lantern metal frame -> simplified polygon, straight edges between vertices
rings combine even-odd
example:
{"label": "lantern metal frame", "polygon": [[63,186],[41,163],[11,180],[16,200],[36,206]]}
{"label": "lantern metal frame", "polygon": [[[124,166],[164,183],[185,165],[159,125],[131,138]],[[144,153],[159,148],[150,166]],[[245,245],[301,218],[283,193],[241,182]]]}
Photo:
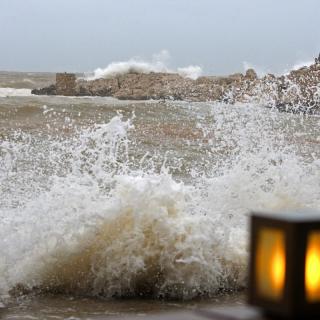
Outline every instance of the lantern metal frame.
{"label": "lantern metal frame", "polygon": [[[315,211],[306,210],[292,212],[266,213],[261,212],[253,213],[251,217],[251,233],[249,271],[249,285],[248,300],[249,304],[261,308],[264,313],[275,317],[296,318],[304,319],[313,318],[320,318],[320,301],[313,303],[308,302],[306,298],[305,281],[305,267],[307,243],[310,232],[317,231],[320,233],[320,213]],[[259,231],[263,228],[276,228],[284,232],[285,238],[285,278],[284,289],[282,298],[277,301],[261,296],[258,291],[255,281],[256,273],[255,263],[256,263],[257,246]]]}

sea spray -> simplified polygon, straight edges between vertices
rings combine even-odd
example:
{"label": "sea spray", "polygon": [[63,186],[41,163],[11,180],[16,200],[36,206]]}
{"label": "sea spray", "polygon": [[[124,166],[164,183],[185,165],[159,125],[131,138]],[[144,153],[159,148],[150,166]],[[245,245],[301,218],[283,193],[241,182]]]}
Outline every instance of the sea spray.
{"label": "sea spray", "polygon": [[194,80],[201,76],[203,72],[201,66],[192,65],[175,69],[169,68],[168,66],[168,62],[170,59],[170,53],[166,50],[162,50],[160,53],[153,55],[152,60],[148,61],[142,59],[138,57],[136,58],[132,58],[126,61],[112,62],[107,67],[103,68],[99,68],[95,69],[93,73],[89,73],[85,76],[87,80],[93,80],[101,78],[106,78],[113,77],[121,75],[128,73],[149,73],[153,72],[164,73],[177,73],[184,77],[194,79]]}
{"label": "sea spray", "polygon": [[63,292],[75,294],[102,294],[107,296],[147,294],[180,298],[189,298],[203,294],[211,294],[222,288],[229,289],[236,288],[243,285],[243,279],[237,281],[238,275],[224,274],[224,266],[238,270],[241,265],[224,259],[218,245],[223,239],[214,239],[213,231],[218,228],[218,222],[212,217],[189,210],[193,207],[188,204],[197,194],[194,188],[175,182],[168,173],[162,172],[152,175],[128,169],[126,161],[117,151],[126,149],[125,133],[130,126],[129,122],[121,122],[120,117],[115,117],[108,124],[83,131],[73,153],[73,162],[69,173],[63,177],[53,177],[48,191],[28,202],[26,206],[14,210],[15,220],[19,225],[16,235],[8,232],[8,241],[15,244],[11,258],[15,259],[15,265],[7,269],[5,279],[10,281],[4,287],[10,288],[19,283],[28,288],[39,288],[44,291]]}
{"label": "sea spray", "polygon": [[[249,105],[209,105],[209,113],[201,114],[206,105],[181,104],[177,108],[191,116],[194,112],[198,118],[197,129],[203,132],[203,139],[186,143],[186,149],[198,151],[195,161],[188,162],[180,156],[183,165],[177,170],[184,170],[185,179],[180,179],[173,175],[169,155],[152,153],[152,149],[140,156],[137,150],[142,147],[137,140],[139,117],[127,120],[118,115],[106,123],[99,123],[86,127],[79,127],[73,135],[62,137],[58,135],[40,136],[20,130],[0,142],[1,163],[6,165],[0,172],[3,192],[1,196],[1,235],[0,286],[1,294],[34,291],[110,297],[117,296],[147,296],[186,299],[202,295],[211,296],[222,290],[235,290],[246,286],[247,232],[247,216],[250,209],[280,209],[301,206],[320,207],[319,194],[320,169],[316,149],[313,158],[303,157],[304,145],[288,143],[288,134],[291,125],[300,126],[302,134],[309,134],[300,117],[289,117],[288,127],[279,126],[280,114],[262,109],[258,112]],[[171,139],[175,132],[166,131],[166,139]],[[17,189],[20,201],[16,202],[15,191]],[[49,117],[50,111],[42,116]]]}
{"label": "sea spray", "polygon": [[[81,237],[80,242],[72,249],[64,245],[50,256],[50,260],[55,262],[46,263],[40,274],[39,284],[47,290],[77,294],[91,294],[108,296],[123,296],[150,295],[156,297],[189,298],[203,294],[211,294],[222,288],[230,289],[238,287],[243,279],[239,281],[237,273],[242,264],[223,257],[221,250],[223,246],[218,246],[224,240],[216,238],[212,232],[219,227],[214,218],[190,213],[187,208],[188,199],[184,184],[176,184],[169,175],[149,177],[119,177],[105,216],[102,221],[95,226],[96,230],[92,231]],[[225,268],[234,269],[235,273],[224,274]],[[230,285],[226,285],[229,279]]]}

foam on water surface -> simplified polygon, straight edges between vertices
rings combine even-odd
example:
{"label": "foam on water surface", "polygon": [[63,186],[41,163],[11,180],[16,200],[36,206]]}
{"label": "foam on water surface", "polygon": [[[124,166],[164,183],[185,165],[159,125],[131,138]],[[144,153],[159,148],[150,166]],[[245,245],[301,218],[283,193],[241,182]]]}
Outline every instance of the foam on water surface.
{"label": "foam on water surface", "polygon": [[31,89],[25,89],[7,88],[0,88],[0,97],[4,97],[19,96],[31,96]]}

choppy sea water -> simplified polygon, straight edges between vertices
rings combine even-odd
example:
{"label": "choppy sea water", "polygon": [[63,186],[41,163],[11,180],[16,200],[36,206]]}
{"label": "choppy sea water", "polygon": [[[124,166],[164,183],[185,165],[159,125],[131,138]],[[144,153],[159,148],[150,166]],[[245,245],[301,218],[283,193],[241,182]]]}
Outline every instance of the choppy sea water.
{"label": "choppy sea water", "polygon": [[189,308],[199,304],[225,301],[223,294],[228,293],[227,299],[241,303],[243,295],[229,295],[246,287],[248,234],[247,230],[248,216],[251,210],[280,210],[301,207],[320,209],[320,117],[285,113],[249,104],[194,103],[166,101],[132,102],[107,98],[39,97],[30,95],[30,86],[21,87],[23,81],[37,87],[53,80],[51,74],[22,74],[0,73],[0,81],[12,89],[0,88],[0,299],[4,316],[8,319],[28,316],[41,319],[74,317],[84,319],[123,313],[141,314],[173,308]]}

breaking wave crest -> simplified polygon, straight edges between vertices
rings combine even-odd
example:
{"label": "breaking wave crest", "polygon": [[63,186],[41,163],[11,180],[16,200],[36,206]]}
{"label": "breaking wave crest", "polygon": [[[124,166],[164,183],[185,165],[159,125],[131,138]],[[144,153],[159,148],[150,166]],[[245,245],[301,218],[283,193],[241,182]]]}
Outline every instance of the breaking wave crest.
{"label": "breaking wave crest", "polygon": [[[146,295],[156,297],[187,299],[202,295],[212,295],[221,290],[233,290],[242,288],[246,285],[247,235],[247,214],[250,209],[279,209],[301,206],[320,207],[319,183],[320,179],[320,163],[316,160],[306,162],[289,147],[275,147],[275,141],[251,122],[245,124],[247,130],[237,128],[226,118],[221,119],[216,115],[215,129],[216,139],[220,140],[219,146],[211,145],[212,157],[208,163],[209,173],[201,172],[201,164],[189,172],[192,178],[190,183],[179,181],[171,175],[164,158],[162,166],[150,165],[153,159],[145,156],[133,161],[130,149],[137,143],[129,135],[135,130],[132,121],[116,116],[110,122],[79,130],[75,138],[63,140],[52,137],[43,145],[38,145],[31,135],[17,131],[15,141],[4,140],[0,142],[0,183],[11,190],[2,190],[11,194],[15,188],[22,202],[16,205],[15,198],[3,205],[0,212],[1,224],[0,295],[34,291],[111,297]],[[217,161],[214,148],[227,148],[227,140],[233,154],[230,161]],[[221,126],[232,125],[232,134],[237,137],[238,146],[234,146],[234,136],[224,140]],[[30,170],[26,169],[27,163],[38,163]],[[28,191],[27,197],[19,195]],[[43,160],[48,164],[42,168]]]}
{"label": "breaking wave crest", "polygon": [[153,72],[168,73],[177,73],[184,77],[193,79],[197,79],[202,73],[202,68],[199,66],[189,66],[176,69],[170,69],[167,65],[168,61],[170,58],[168,51],[164,50],[158,54],[154,55],[151,61],[145,61],[139,58],[132,58],[127,61],[117,62],[113,62],[109,64],[106,68],[98,68],[94,70],[93,74],[88,74],[86,78],[89,80],[92,80],[102,78],[107,78],[134,72],[135,73],[149,73]]}

